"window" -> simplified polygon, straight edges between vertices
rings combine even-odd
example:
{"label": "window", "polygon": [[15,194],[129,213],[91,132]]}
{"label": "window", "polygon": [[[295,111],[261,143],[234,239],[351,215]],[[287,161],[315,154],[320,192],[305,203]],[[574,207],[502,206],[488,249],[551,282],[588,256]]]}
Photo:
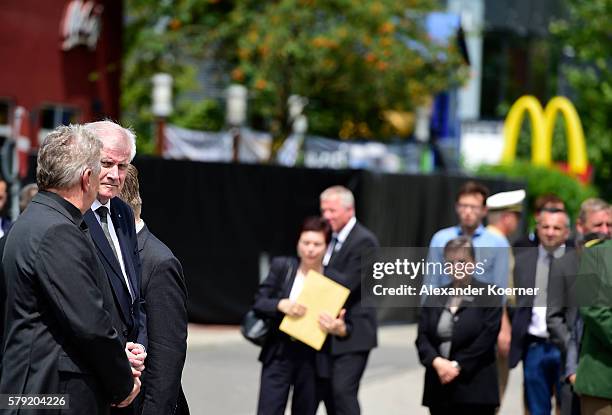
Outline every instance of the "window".
{"label": "window", "polygon": [[41,107],[39,111],[39,123],[38,142],[40,143],[43,138],[52,130],[58,126],[63,125],[73,124],[78,122],[79,114],[78,109],[72,107],[59,104],[57,105],[46,105]]}
{"label": "window", "polygon": [[10,126],[11,114],[13,107],[12,100],[0,98],[0,147],[3,145],[6,139],[10,134],[11,130]]}

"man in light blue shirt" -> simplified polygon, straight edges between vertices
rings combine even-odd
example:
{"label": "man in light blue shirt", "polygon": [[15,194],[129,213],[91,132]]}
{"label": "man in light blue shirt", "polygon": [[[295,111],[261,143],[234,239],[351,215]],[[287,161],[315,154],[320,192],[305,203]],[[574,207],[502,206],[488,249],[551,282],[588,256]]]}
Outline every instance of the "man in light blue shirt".
{"label": "man in light blue shirt", "polygon": [[[481,224],[487,213],[486,201],[489,194],[488,189],[482,184],[472,181],[468,181],[462,185],[457,194],[455,208],[459,221],[458,225],[442,229],[435,233],[431,240],[428,256],[428,263],[444,263],[443,249],[447,242],[459,236],[471,236],[475,251],[477,263],[482,264],[484,271],[479,276],[477,272],[474,277],[484,282],[505,288],[508,284],[509,256],[510,245],[506,239],[488,230]],[[437,287],[451,283],[451,276],[434,272],[424,275],[424,284],[431,285]]]}

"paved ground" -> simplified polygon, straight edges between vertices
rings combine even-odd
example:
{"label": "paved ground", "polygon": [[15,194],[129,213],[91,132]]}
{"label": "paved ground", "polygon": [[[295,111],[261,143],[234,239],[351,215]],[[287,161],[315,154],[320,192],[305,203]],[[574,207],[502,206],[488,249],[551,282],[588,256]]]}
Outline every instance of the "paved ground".
{"label": "paved ground", "polygon": [[[235,415],[246,415],[255,414],[259,380],[260,365],[257,358],[260,349],[243,340],[236,327],[201,326],[191,325],[189,331],[189,348],[183,376],[183,384],[192,414]],[[360,392],[360,398],[363,414],[383,414],[388,415],[403,414],[417,415],[429,413],[421,406],[422,386],[424,370],[418,361],[414,344],[416,333],[416,325],[383,326],[379,331],[379,347],[372,353]],[[511,372],[511,377],[506,399],[499,414],[504,415],[521,414],[521,370],[518,368]],[[318,414],[326,414],[322,405]]]}

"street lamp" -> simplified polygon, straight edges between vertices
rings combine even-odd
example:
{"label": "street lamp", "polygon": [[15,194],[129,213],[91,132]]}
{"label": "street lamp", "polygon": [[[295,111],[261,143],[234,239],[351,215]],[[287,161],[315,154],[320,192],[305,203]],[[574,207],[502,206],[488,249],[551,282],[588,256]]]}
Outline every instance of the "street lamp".
{"label": "street lamp", "polygon": [[157,73],[152,78],[153,87],[152,96],[152,113],[156,118],[155,122],[156,126],[156,153],[161,156],[163,153],[165,143],[164,142],[164,131],[166,118],[173,112],[172,101],[172,89],[173,79],[171,75],[164,73]]}
{"label": "street lamp", "polygon": [[306,117],[303,113],[304,109],[308,103],[308,98],[297,95],[291,95],[288,99],[289,120],[292,128],[292,132],[298,136],[301,139],[306,132],[308,127],[308,121]]}
{"label": "street lamp", "polygon": [[241,127],[246,122],[247,102],[247,98],[248,92],[246,86],[234,84],[228,87],[226,91],[226,119],[227,123],[230,127],[233,140],[233,161],[236,162],[239,160],[239,151]]}

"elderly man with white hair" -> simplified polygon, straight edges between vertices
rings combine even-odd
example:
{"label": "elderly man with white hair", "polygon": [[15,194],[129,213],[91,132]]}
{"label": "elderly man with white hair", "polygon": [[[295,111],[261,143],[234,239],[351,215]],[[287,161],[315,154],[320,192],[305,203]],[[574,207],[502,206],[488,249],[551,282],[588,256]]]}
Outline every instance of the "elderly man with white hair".
{"label": "elderly man with white hair", "polygon": [[145,350],[147,343],[146,319],[140,294],[141,276],[140,261],[138,255],[138,245],[132,210],[127,204],[117,197],[124,182],[128,166],[136,154],[135,136],[133,132],[111,121],[106,120],[86,124],[86,128],[94,134],[102,142],[101,159],[101,169],[99,175],[99,188],[90,210],[85,213],[84,219],[90,229],[91,236],[114,293],[115,303],[114,324],[125,347],[130,353],[130,361],[135,369],[144,370]]}

